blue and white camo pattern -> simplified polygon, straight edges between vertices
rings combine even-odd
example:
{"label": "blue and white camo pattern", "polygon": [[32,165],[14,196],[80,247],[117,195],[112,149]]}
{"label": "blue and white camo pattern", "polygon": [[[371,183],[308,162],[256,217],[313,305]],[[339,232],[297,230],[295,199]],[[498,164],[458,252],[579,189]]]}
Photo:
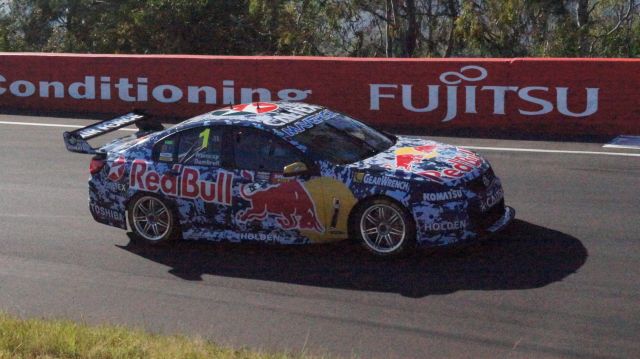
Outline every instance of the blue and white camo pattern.
{"label": "blue and white camo pattern", "polygon": [[[337,165],[324,161],[315,162],[320,171],[320,176],[345,186],[357,202],[381,196],[393,199],[408,209],[416,223],[416,239],[418,244],[427,246],[444,245],[475,239],[502,228],[513,218],[513,210],[504,206],[503,193],[500,181],[494,174],[488,161],[473,152],[457,147],[418,138],[400,137],[391,148],[359,162],[345,165]],[[216,110],[181,123],[171,128],[144,136],[134,135],[116,140],[100,149],[107,153],[107,165],[89,180],[89,197],[91,213],[96,221],[123,229],[127,228],[126,214],[129,201],[140,191],[132,185],[131,171],[134,161],[144,161],[147,167],[161,175],[171,169],[168,164],[152,162],[152,148],[157,141],[179,131],[216,124],[250,126],[270,132],[288,141],[303,152],[310,151],[306,147],[291,140],[291,135],[333,116],[334,112],[318,106],[296,103],[276,103],[277,110],[259,114],[232,108]],[[310,228],[321,235],[330,231],[328,218],[319,221],[320,214],[307,218],[308,226],[304,228],[300,222],[294,227],[286,219],[286,213],[263,216],[257,229],[252,222],[239,220],[239,214],[247,212],[251,204],[241,192],[249,178],[265,189],[279,186],[281,179],[270,177],[261,182],[256,179],[262,175],[254,171],[235,171],[230,168],[230,203],[210,203],[198,198],[188,198],[178,195],[165,195],[166,199],[172,203],[178,216],[183,238],[233,242],[254,241],[294,244],[317,242],[318,236],[309,236]],[[199,180],[213,182],[220,179],[217,171],[199,171]],[[334,239],[347,238],[347,231],[336,231]],[[297,221],[305,221],[296,211]],[[318,212],[317,202],[312,209]],[[353,211],[353,207],[343,209]]]}

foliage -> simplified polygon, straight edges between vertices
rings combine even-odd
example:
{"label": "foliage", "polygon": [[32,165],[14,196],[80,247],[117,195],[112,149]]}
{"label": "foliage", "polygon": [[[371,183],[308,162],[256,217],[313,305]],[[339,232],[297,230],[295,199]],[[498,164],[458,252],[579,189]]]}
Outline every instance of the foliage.
{"label": "foliage", "polygon": [[191,339],[180,336],[165,336],[149,334],[140,330],[133,330],[122,327],[106,326],[94,327],[67,321],[30,319],[22,320],[0,313],[0,358],[143,358],[240,358],[244,359],[297,358],[311,358],[307,355],[270,354],[223,348],[202,339]]}
{"label": "foliage", "polygon": [[637,57],[640,50],[640,0],[145,0],[5,0],[0,2],[0,50],[107,53],[178,53],[234,55],[305,55],[330,56],[410,57],[486,56],[501,57],[525,56],[582,57]]}

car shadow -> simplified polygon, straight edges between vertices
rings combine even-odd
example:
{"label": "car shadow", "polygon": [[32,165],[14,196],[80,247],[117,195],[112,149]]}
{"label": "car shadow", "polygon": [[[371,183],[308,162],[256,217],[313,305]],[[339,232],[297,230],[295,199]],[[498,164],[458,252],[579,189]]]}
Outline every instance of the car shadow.
{"label": "car shadow", "polygon": [[161,247],[143,246],[132,241],[127,245],[118,247],[145,258],[171,267],[170,273],[186,280],[202,280],[203,274],[272,281],[313,286],[354,290],[398,293],[410,297],[422,297],[435,294],[447,294],[462,290],[507,290],[537,288],[559,281],[578,270],[586,261],[588,252],[579,240],[569,235],[520,220],[515,220],[507,229],[489,240],[472,245],[422,250],[407,258],[395,259],[376,258],[370,255],[357,243],[346,241],[336,243],[301,246],[286,246],[251,244],[212,243],[183,241],[171,246]]}

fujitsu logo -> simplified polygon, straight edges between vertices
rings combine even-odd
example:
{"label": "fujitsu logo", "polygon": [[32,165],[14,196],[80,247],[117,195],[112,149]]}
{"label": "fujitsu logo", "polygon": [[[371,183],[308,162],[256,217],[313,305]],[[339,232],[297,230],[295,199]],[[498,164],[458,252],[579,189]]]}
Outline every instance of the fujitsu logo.
{"label": "fujitsu logo", "polygon": [[[426,85],[428,94],[426,105],[422,107],[414,104],[419,103],[424,104],[426,100],[414,97],[414,84],[370,84],[370,110],[379,111],[381,107],[381,100],[386,99],[391,100],[401,96],[403,108],[411,112],[426,113],[434,111],[440,108],[440,92],[443,87],[446,93],[446,114],[442,121],[447,122],[456,118],[459,113],[458,103],[464,103],[464,114],[478,114],[476,97],[480,94],[493,93],[493,115],[506,115],[508,93],[515,93],[520,100],[526,104],[526,108],[518,108],[518,114],[525,116],[536,116],[548,114],[556,110],[561,114],[568,117],[581,118],[590,116],[598,112],[598,104],[599,88],[586,88],[586,105],[582,112],[575,112],[569,108],[568,101],[569,93],[582,93],[578,90],[571,90],[567,87],[530,86],[526,87],[510,86],[482,86],[470,85],[460,86],[465,82],[472,83],[484,80],[490,75],[484,67],[471,65],[462,67],[459,72],[452,71],[442,73],[439,77],[440,82],[446,86],[435,84]],[[549,100],[555,93],[555,103]]]}
{"label": "fujitsu logo", "polygon": [[181,173],[177,176],[171,173],[160,174],[153,170],[148,169],[147,163],[142,160],[135,160],[132,165],[129,184],[130,188],[153,192],[161,192],[167,195],[191,199],[200,199],[206,202],[215,203],[226,205],[231,205],[231,201],[233,173],[223,171],[219,171],[215,182],[209,181],[201,180],[199,171],[196,169],[179,165],[174,165],[172,169],[174,173]]}

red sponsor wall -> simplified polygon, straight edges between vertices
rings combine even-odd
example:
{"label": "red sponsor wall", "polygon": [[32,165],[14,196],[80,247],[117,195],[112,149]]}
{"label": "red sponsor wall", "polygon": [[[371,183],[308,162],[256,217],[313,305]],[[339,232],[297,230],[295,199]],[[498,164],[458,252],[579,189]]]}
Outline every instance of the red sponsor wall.
{"label": "red sponsor wall", "polygon": [[444,130],[486,134],[510,132],[532,135],[611,136],[622,134],[640,134],[640,60],[624,59],[372,59],[350,58],[179,56],[92,55],[0,53],[0,107],[44,111],[101,112],[112,114],[138,108],[163,116],[190,117],[228,104],[260,100],[297,100],[325,105],[373,124],[428,133]]}

